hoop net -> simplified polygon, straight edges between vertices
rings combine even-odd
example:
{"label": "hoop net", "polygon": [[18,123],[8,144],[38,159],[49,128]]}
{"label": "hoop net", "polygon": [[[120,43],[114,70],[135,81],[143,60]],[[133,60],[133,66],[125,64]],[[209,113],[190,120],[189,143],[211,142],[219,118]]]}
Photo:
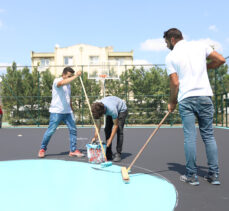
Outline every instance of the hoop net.
{"label": "hoop net", "polygon": [[108,76],[105,74],[100,74],[99,77],[101,80],[105,80]]}

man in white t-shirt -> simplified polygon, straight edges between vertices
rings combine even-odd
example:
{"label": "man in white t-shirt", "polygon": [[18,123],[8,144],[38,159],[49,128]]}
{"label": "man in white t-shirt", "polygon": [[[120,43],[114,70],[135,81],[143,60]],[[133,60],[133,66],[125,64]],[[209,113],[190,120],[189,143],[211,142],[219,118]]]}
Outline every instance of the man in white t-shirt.
{"label": "man in white t-shirt", "polygon": [[[168,106],[169,113],[175,111],[177,100],[179,104],[179,112],[182,120],[184,135],[184,146],[186,161],[186,173],[180,177],[181,181],[186,182],[192,185],[199,185],[197,174],[196,155],[196,137],[195,118],[197,118],[200,132],[203,141],[205,145],[209,169],[207,174],[204,178],[214,185],[220,185],[219,177],[218,156],[217,144],[214,137],[213,124],[213,117],[214,109],[211,97],[213,94],[209,81],[207,71],[209,69],[217,68],[225,62],[225,59],[218,53],[209,46],[201,42],[194,41],[192,42],[188,42],[184,40],[181,32],[177,28],[172,28],[165,32],[164,33],[164,38],[167,46],[171,51],[166,58],[166,64],[167,70],[170,80],[170,96]],[[206,59],[210,60],[208,65]]]}
{"label": "man in white t-shirt", "polygon": [[50,119],[49,126],[44,135],[39,152],[38,153],[38,157],[43,158],[45,157],[45,151],[47,150],[47,146],[51,138],[61,121],[63,121],[68,127],[70,135],[70,149],[69,156],[74,156],[81,157],[85,155],[79,151],[76,147],[76,141],[77,131],[75,121],[73,117],[73,113],[71,99],[71,90],[70,83],[82,74],[79,70],[74,76],[74,71],[71,67],[67,67],[63,69],[62,77],[61,77],[54,80],[52,88],[52,99],[51,104],[49,109],[50,115]]}

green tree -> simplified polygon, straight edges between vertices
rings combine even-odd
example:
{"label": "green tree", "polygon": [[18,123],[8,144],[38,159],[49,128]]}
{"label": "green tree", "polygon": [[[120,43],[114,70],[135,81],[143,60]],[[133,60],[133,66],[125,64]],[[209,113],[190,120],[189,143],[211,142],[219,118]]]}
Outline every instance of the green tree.
{"label": "green tree", "polygon": [[23,91],[22,82],[22,75],[21,71],[19,71],[18,72],[17,67],[15,62],[13,62],[12,67],[8,67],[7,70],[7,75],[6,73],[3,77],[2,86],[2,95],[4,92],[3,103],[4,107],[7,112],[6,113],[7,118],[11,117],[10,116],[10,115],[14,117],[14,121],[19,123],[20,119],[20,111],[19,113],[20,107],[23,103],[22,100],[23,102],[22,96],[20,95]]}
{"label": "green tree", "polygon": [[[77,123],[80,124],[92,124],[92,120],[90,115],[89,110],[84,93],[79,79],[76,79],[75,81],[71,83],[71,91],[72,101],[75,117],[76,115]],[[100,83],[95,80],[91,79],[88,79],[87,74],[88,73],[84,72],[81,77],[87,94],[91,105],[93,101],[100,98],[100,89],[101,91]]]}
{"label": "green tree", "polygon": [[227,93],[229,93],[229,81],[228,64],[220,66],[218,69],[213,69],[208,71],[208,74],[211,86],[214,94],[213,97],[213,102],[215,106],[215,115],[214,122],[217,123],[223,123],[223,119],[225,107],[227,106],[226,101],[223,99],[225,98]]}
{"label": "green tree", "polygon": [[129,104],[131,116],[130,115],[129,121],[132,121],[134,123],[157,123],[162,117],[167,107],[167,96],[169,92],[168,78],[166,72],[162,69],[158,67],[153,67],[149,69],[145,69],[142,67],[138,69],[133,68],[129,72],[129,89],[132,94],[132,98],[130,95],[130,100]]}
{"label": "green tree", "polygon": [[216,69],[212,69],[208,71],[209,80],[214,93],[215,94],[223,94],[221,93],[229,92],[228,77],[229,76],[228,71],[228,65],[223,65]]}
{"label": "green tree", "polygon": [[105,81],[106,96],[116,96],[124,100],[126,100],[126,98],[128,95],[128,86],[127,88],[128,82],[128,71],[125,72],[124,72],[120,75],[119,79],[109,79]]}
{"label": "green tree", "polygon": [[[46,104],[41,98],[41,93],[47,93],[47,87],[43,87],[40,81],[42,80],[36,68],[30,72],[29,68],[25,67],[22,69],[17,69],[16,63],[14,62],[11,67],[7,67],[7,73],[3,76],[2,91],[2,95],[4,92],[3,102],[4,108],[7,112],[6,111],[6,115],[8,119],[11,124],[39,124],[39,117],[40,106]],[[48,73],[41,74],[44,75],[44,84],[46,81],[46,75],[49,75],[50,78],[52,74]],[[49,82],[52,84],[52,81]],[[44,117],[47,118],[47,115]]]}
{"label": "green tree", "polygon": [[51,102],[52,96],[52,88],[53,82],[55,78],[51,73],[49,69],[46,69],[46,70],[40,73],[39,74],[39,88],[37,96],[38,94],[39,116],[39,120],[41,124],[48,124],[49,120],[49,107]]}

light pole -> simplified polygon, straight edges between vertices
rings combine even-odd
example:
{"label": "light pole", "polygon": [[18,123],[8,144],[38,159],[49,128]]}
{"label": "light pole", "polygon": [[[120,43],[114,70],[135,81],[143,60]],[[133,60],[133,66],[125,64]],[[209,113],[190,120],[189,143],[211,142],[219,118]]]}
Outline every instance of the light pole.
{"label": "light pole", "polygon": [[38,123],[37,121],[38,124],[38,128],[40,125],[40,73],[41,69],[40,64],[38,61],[37,67],[38,79],[37,78],[38,82]]}

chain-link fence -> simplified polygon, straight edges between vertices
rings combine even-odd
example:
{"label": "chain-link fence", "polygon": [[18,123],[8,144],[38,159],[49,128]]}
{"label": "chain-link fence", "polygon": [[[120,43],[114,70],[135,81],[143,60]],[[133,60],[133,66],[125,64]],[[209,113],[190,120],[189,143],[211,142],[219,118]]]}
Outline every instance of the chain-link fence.
{"label": "chain-link fence", "polygon": [[217,83],[215,83],[215,94],[213,98],[215,107],[215,119],[214,121],[217,126],[228,127],[229,127],[229,121],[228,123],[229,115],[229,74],[228,70],[229,64],[229,55],[226,59],[225,72],[228,73],[223,76],[216,70],[215,71],[215,79],[216,77],[219,82],[217,86]]}
{"label": "chain-link fence", "polygon": [[[88,79],[88,75],[86,71],[86,66],[78,66],[77,69],[83,71],[82,78],[91,104],[94,101],[110,95],[118,96],[126,102],[128,109],[128,117],[125,124],[129,126],[136,125],[157,125],[163,117],[167,111],[167,105],[169,94],[169,80],[164,65],[123,65],[121,73],[119,73],[119,79],[106,79],[104,81],[93,79]],[[52,84],[55,77],[51,73],[48,68],[40,73],[37,67],[18,67],[12,64],[12,67],[7,67],[5,72],[1,77],[2,80],[0,84],[1,91],[0,98],[0,102],[3,107],[3,126],[20,126],[25,125],[46,126],[49,122],[49,108],[51,101],[51,96]],[[228,97],[227,93],[229,88],[226,84],[228,75],[228,67],[226,64],[223,70],[212,70],[209,75],[212,88],[216,94],[213,98],[216,111],[214,121],[216,125],[224,126],[228,127]],[[71,83],[72,95],[72,103],[77,125],[85,126],[92,125],[89,109],[79,80],[77,79]],[[177,110],[167,118],[165,124],[170,125],[182,124]],[[221,87],[224,83],[224,89]]]}

